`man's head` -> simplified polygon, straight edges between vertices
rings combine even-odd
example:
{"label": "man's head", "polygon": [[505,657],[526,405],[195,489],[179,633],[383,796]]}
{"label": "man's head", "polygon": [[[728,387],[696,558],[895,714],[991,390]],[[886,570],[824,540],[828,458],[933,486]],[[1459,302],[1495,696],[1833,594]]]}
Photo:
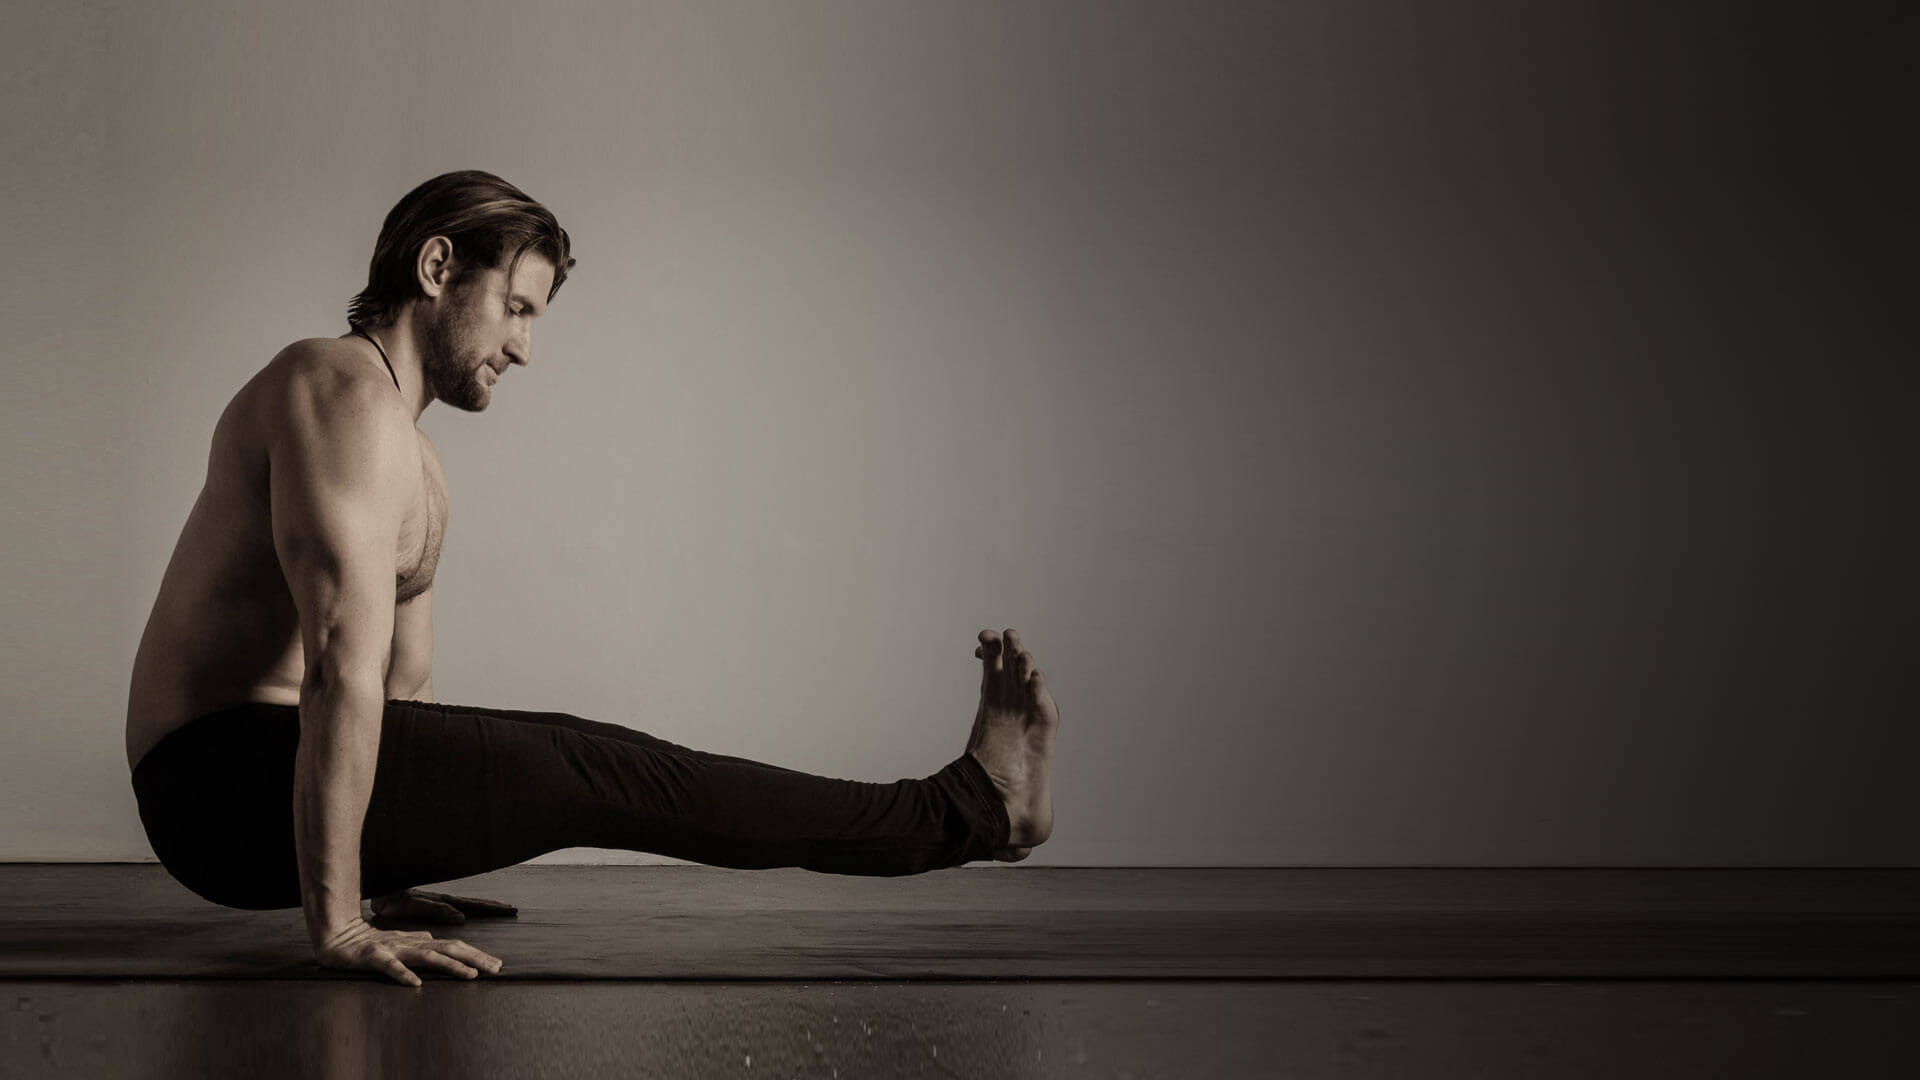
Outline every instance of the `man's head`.
{"label": "man's head", "polygon": [[485,408],[493,381],[508,363],[525,363],[531,358],[530,324],[557,292],[574,263],[569,238],[550,211],[495,175],[469,170],[437,176],[406,194],[387,215],[371,262],[367,286],[349,302],[348,321],[353,328],[365,331],[390,327],[406,315],[416,324],[423,371],[432,396],[469,412]]}

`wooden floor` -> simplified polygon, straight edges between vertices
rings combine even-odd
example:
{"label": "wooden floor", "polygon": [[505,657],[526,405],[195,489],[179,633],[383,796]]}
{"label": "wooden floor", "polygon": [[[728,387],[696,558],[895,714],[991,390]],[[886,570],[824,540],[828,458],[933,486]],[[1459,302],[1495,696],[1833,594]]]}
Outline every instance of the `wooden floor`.
{"label": "wooden floor", "polygon": [[1920,1059],[1920,871],[1742,871],[977,868],[890,879],[690,867],[519,867],[448,886],[519,905],[521,916],[434,931],[471,940],[506,961],[501,976],[468,982],[432,976],[417,990],[313,966],[296,911],[240,912],[206,904],[153,865],[0,865],[0,1076],[78,1075],[895,1076],[1912,1076]]}

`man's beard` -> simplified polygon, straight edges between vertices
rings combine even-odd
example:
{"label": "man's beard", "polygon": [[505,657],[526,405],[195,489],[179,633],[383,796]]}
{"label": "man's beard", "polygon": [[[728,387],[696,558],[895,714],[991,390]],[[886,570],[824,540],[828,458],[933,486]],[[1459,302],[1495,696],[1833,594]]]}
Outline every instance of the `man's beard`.
{"label": "man's beard", "polygon": [[423,349],[422,368],[425,379],[435,398],[463,411],[476,412],[484,410],[490,400],[490,395],[478,375],[479,365],[468,366],[464,359],[466,340],[448,320],[429,324]]}

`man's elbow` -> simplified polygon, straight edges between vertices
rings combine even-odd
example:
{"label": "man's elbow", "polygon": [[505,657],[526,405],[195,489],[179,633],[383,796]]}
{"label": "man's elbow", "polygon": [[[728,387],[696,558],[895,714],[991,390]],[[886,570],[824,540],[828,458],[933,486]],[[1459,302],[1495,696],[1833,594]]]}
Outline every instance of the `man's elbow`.
{"label": "man's elbow", "polygon": [[338,655],[333,649],[308,658],[302,683],[301,700],[331,700],[357,702],[384,700],[387,677],[386,661]]}
{"label": "man's elbow", "polygon": [[410,669],[404,670],[396,665],[390,672],[384,684],[385,695],[388,699],[397,700],[430,701],[432,692],[431,687],[431,677]]}

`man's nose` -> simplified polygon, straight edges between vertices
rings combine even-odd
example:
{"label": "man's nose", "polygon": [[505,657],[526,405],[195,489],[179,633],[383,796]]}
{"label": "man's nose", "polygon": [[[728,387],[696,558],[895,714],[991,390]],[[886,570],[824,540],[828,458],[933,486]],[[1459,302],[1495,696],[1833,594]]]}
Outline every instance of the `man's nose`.
{"label": "man's nose", "polygon": [[510,362],[524,366],[530,364],[531,354],[531,337],[530,332],[521,337],[510,341],[507,345],[505,350],[509,358]]}

